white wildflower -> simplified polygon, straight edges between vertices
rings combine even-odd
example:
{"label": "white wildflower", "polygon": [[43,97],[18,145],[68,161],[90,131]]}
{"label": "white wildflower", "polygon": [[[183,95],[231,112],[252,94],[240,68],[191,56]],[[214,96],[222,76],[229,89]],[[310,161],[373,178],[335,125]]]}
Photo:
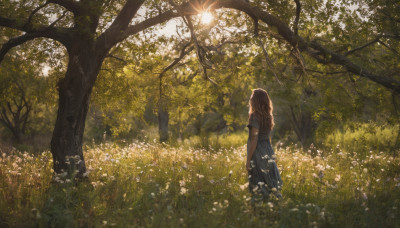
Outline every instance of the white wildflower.
{"label": "white wildflower", "polygon": [[180,194],[182,195],[186,193],[187,193],[187,189],[183,187],[181,187]]}
{"label": "white wildflower", "polygon": [[244,183],[246,184],[240,185],[240,188],[242,191],[246,189],[247,188],[248,188],[249,183]]}

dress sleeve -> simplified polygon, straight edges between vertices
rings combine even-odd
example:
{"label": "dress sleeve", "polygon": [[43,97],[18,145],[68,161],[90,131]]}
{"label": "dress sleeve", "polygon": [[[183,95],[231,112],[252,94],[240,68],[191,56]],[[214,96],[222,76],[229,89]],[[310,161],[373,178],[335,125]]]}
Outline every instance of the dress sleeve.
{"label": "dress sleeve", "polygon": [[250,117],[249,122],[247,126],[250,130],[253,127],[259,129],[260,129],[260,125],[258,120],[253,113]]}

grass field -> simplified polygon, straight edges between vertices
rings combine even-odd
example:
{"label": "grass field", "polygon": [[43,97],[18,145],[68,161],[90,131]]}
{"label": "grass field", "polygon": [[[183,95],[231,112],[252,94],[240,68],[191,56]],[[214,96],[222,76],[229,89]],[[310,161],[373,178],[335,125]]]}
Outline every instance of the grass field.
{"label": "grass field", "polygon": [[187,148],[177,148],[159,144],[150,144],[137,142],[123,147],[113,144],[104,144],[83,148],[88,170],[88,180],[76,183],[73,179],[67,179],[63,174],[55,176],[52,172],[52,161],[50,151],[36,156],[14,150],[2,149],[0,157],[0,227],[192,227],[400,227],[400,159],[381,152],[368,152],[364,159],[335,147],[331,152],[320,151],[314,148],[305,154],[295,147],[287,148],[276,148],[277,161],[284,183],[282,193],[285,199],[279,200],[272,198],[268,202],[250,203],[251,196],[246,185],[247,179],[244,163],[246,152],[245,147],[227,148],[216,151]]}

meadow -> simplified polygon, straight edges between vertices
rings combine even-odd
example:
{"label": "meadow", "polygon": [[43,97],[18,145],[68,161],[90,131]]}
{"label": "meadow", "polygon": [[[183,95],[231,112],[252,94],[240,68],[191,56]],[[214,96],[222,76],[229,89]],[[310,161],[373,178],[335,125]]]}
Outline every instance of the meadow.
{"label": "meadow", "polygon": [[284,199],[271,198],[267,201],[252,202],[247,183],[247,175],[244,164],[246,154],[245,145],[237,147],[214,149],[197,149],[190,147],[172,147],[165,144],[136,142],[122,146],[114,143],[86,146],[85,151],[88,178],[79,182],[63,174],[55,175],[52,170],[52,161],[50,151],[34,155],[11,148],[2,148],[0,162],[0,227],[201,227],[378,227],[400,227],[399,211],[400,205],[400,158],[380,152],[370,151],[362,158],[355,153],[349,153],[337,147],[330,151],[322,151],[312,147],[306,153],[295,145],[288,147],[276,146],[277,161],[284,183],[282,192]]}

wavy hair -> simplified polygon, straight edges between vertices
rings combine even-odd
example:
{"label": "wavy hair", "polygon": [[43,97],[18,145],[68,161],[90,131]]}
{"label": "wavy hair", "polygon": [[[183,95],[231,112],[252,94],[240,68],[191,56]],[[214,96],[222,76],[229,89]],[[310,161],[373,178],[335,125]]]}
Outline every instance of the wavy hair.
{"label": "wavy hair", "polygon": [[260,129],[262,127],[267,129],[269,132],[274,126],[274,120],[272,112],[273,112],[273,107],[272,102],[268,94],[264,89],[258,88],[252,90],[252,94],[249,101],[249,120],[250,122],[250,117],[252,114],[256,114],[257,118],[258,116],[261,123]]}

